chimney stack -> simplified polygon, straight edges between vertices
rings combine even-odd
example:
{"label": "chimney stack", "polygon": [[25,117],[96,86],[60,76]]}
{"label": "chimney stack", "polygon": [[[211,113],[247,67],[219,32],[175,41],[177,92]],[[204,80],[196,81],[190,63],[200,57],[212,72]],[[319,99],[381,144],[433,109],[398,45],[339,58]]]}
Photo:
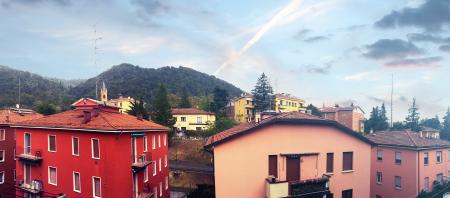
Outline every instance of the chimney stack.
{"label": "chimney stack", "polygon": [[143,120],[143,115],[141,114],[137,114],[137,119],[139,120]]}
{"label": "chimney stack", "polygon": [[92,117],[91,112],[92,111],[87,110],[83,111],[83,119],[84,117],[83,123],[85,124],[91,121]]}

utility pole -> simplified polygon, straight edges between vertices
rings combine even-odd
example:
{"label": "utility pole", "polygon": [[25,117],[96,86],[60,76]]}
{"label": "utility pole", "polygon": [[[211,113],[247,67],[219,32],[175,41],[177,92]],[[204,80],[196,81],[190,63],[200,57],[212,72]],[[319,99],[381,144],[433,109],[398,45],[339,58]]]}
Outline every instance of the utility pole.
{"label": "utility pole", "polygon": [[392,128],[393,126],[393,95],[394,83],[394,79],[393,81],[394,77],[394,74],[392,74],[391,83],[391,99],[390,103],[391,109],[391,122],[390,124]]}
{"label": "utility pole", "polygon": [[[96,22],[93,26],[94,30],[94,58],[93,56],[94,60],[94,67],[97,68],[97,53],[98,55],[97,51],[99,48],[97,46],[97,41],[101,40],[102,38],[103,37],[98,37],[97,35],[97,31],[96,26],[97,26]],[[95,94],[96,100],[100,99],[98,97],[98,80],[96,80],[95,90]]]}
{"label": "utility pole", "polygon": [[19,78],[19,82],[18,97],[18,101],[17,108],[20,109],[21,97],[21,84],[20,73],[18,77]]}

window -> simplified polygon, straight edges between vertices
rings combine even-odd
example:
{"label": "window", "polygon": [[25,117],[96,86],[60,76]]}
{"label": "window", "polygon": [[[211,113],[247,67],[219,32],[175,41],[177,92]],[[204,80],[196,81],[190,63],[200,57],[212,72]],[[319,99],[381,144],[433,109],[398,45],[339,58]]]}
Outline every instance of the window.
{"label": "window", "polygon": [[186,117],[181,117],[181,122],[186,122]]}
{"label": "window", "polygon": [[328,173],[333,173],[334,169],[334,165],[333,167],[334,161],[334,153],[327,153],[326,171]]}
{"label": "window", "polygon": [[440,173],[436,175],[436,181],[440,183],[441,185],[443,182],[443,175],[444,174]]}
{"label": "window", "polygon": [[197,117],[197,124],[201,124],[202,122],[202,117]]}
{"label": "window", "polygon": [[382,173],[381,172],[377,172],[377,183],[380,184],[382,183]]}
{"label": "window", "polygon": [[158,148],[162,147],[161,146],[161,139],[159,134],[158,136]]}
{"label": "window", "polygon": [[152,149],[155,149],[156,147],[156,139],[155,135],[152,135]]}
{"label": "window", "polygon": [[96,198],[100,198],[101,196],[101,178],[99,177],[94,177],[96,176],[92,177],[93,193],[93,197]]}
{"label": "window", "polygon": [[400,189],[401,189],[401,177],[399,176],[395,176],[395,188]]}
{"label": "window", "polygon": [[201,131],[203,129],[200,127],[196,127],[196,131]]}
{"label": "window", "polygon": [[448,150],[448,161],[450,161],[450,150]]}
{"label": "window", "polygon": [[383,157],[383,151],[382,150],[378,150],[377,153],[377,159],[378,161],[382,161]]}
{"label": "window", "polygon": [[143,138],[143,142],[144,152],[147,152],[147,148],[148,150],[147,146],[148,148],[147,141],[147,136],[144,136]]}
{"label": "window", "polygon": [[50,167],[49,165],[48,170],[48,183],[56,186],[57,184],[57,171],[56,167]]}
{"label": "window", "polygon": [[429,160],[428,159],[428,152],[425,152],[424,155],[424,165],[428,165]]}
{"label": "window", "polygon": [[164,167],[167,167],[167,155],[165,155],[164,162]]}
{"label": "window", "polygon": [[92,148],[92,158],[95,159],[100,159],[100,146],[99,139],[93,138],[91,140],[92,146],[91,144]]}
{"label": "window", "polygon": [[160,182],[159,185],[159,194],[161,198],[162,195],[162,182]]}
{"label": "window", "polygon": [[269,169],[269,176],[271,175],[277,178],[278,177],[277,172],[277,155],[269,155],[268,158],[269,162],[268,162],[269,167],[268,171]]}
{"label": "window", "polygon": [[5,160],[5,151],[4,150],[0,150],[0,162],[4,162]]}
{"label": "window", "polygon": [[76,192],[81,192],[81,186],[80,173],[78,172],[73,172],[73,190]]}
{"label": "window", "polygon": [[169,179],[167,175],[165,178],[165,188],[167,191],[169,184],[168,183]]}
{"label": "window", "polygon": [[401,164],[401,160],[402,162],[401,157],[401,152],[395,152],[395,164]]}
{"label": "window", "polygon": [[5,129],[0,129],[0,141],[4,141],[6,137],[4,136],[6,136]]}
{"label": "window", "polygon": [[31,184],[31,164],[24,164],[24,183],[29,184]]}
{"label": "window", "polygon": [[2,171],[0,173],[0,184],[3,184],[5,180],[4,177],[5,177],[5,173],[6,172]]}
{"label": "window", "polygon": [[52,152],[56,152],[56,136],[54,135],[49,135],[48,138],[48,151]]}
{"label": "window", "polygon": [[436,162],[438,163],[442,163],[442,151],[436,151]]}
{"label": "window", "polygon": [[353,152],[344,152],[343,155],[343,171],[346,171],[353,170]]}
{"label": "window", "polygon": [[352,189],[348,189],[350,190],[346,190],[342,191],[342,198],[352,198],[353,197],[353,193]]}
{"label": "window", "polygon": [[24,136],[24,153],[27,154],[31,154],[31,135],[29,133],[25,133]]}
{"label": "window", "polygon": [[157,162],[153,163],[153,176],[156,176],[157,172],[156,163]]}
{"label": "window", "polygon": [[161,158],[159,158],[159,170],[161,173],[161,166],[162,168],[161,163]]}
{"label": "window", "polygon": [[424,180],[424,189],[422,189],[426,192],[430,191],[429,190],[429,177],[425,177]]}
{"label": "window", "polygon": [[13,180],[16,181],[16,169],[13,169]]}
{"label": "window", "polygon": [[154,198],[157,198],[157,187],[154,187],[154,191],[153,189],[154,193]]}
{"label": "window", "polygon": [[77,137],[72,137],[72,155],[79,156],[79,138]]}
{"label": "window", "polygon": [[163,141],[165,147],[167,144],[167,135],[163,135]]}
{"label": "window", "polygon": [[148,166],[146,166],[144,170],[144,182],[148,182]]}
{"label": "window", "polygon": [[379,195],[376,195],[376,198],[383,198]]}

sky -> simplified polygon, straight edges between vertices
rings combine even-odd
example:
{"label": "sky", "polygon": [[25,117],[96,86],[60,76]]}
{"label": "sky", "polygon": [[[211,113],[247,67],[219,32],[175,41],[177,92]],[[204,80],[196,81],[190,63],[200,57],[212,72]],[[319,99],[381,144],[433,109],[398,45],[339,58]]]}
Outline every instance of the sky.
{"label": "sky", "polygon": [[389,108],[392,76],[394,81],[393,108],[393,121],[404,120],[414,97],[418,102],[421,118],[438,116],[442,118],[450,103],[450,0],[407,0],[385,1],[361,0],[270,0],[223,1],[217,0],[202,1],[186,0],[0,0],[0,64],[50,77],[69,79],[86,79],[97,75],[114,65],[129,63],[143,67],[186,66],[225,80],[250,93],[258,77],[264,72],[269,76],[275,92],[292,94],[320,107],[337,104],[346,105],[353,103],[362,107],[368,117],[372,107],[385,103]]}

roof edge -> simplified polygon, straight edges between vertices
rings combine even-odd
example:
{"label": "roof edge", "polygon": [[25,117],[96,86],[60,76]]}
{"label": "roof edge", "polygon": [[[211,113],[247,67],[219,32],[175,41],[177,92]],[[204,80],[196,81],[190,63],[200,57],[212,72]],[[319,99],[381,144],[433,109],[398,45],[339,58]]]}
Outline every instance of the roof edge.
{"label": "roof edge", "polygon": [[120,132],[140,132],[145,130],[146,131],[169,131],[169,129],[168,128],[162,129],[140,129],[122,130],[106,130],[94,129],[78,128],[74,128],[56,127],[44,127],[32,126],[14,125],[10,125],[11,128],[23,128],[42,129],[49,129],[64,130],[79,131],[98,132],[113,132],[111,133]]}

